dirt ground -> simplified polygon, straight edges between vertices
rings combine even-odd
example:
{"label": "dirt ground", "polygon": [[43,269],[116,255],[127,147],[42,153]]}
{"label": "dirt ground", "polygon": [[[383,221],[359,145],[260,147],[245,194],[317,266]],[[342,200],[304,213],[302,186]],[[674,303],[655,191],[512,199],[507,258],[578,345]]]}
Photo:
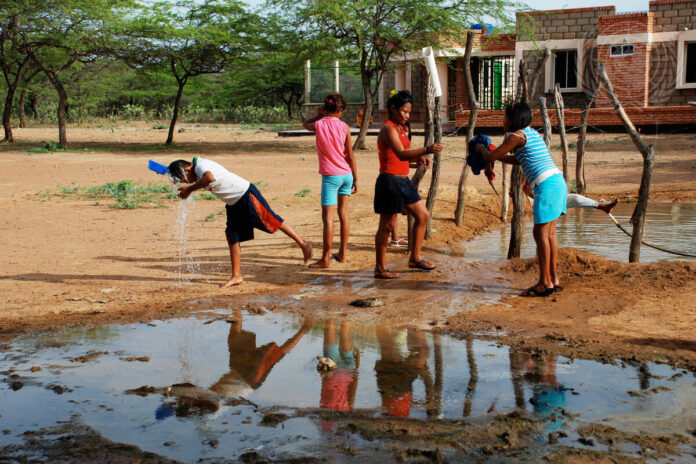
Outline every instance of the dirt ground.
{"label": "dirt ground", "polygon": [[[378,172],[375,137],[368,138],[368,150],[358,152],[359,191],[351,201],[351,236],[348,263],[335,263],[329,271],[303,267],[300,249],[280,232],[273,235],[257,233],[257,239],[242,246],[243,284],[226,290],[217,287],[229,278],[229,256],[223,233],[225,224],[220,201],[202,200],[188,204],[184,242],[175,224],[182,211],[176,200],[168,200],[163,208],[114,209],[112,200],[91,200],[63,193],[64,186],[90,187],[131,178],[137,185],[165,180],[146,169],[148,158],[163,163],[199,155],[213,159],[258,185],[271,206],[321,253],[320,177],[317,172],[313,137],[279,138],[273,130],[185,125],[172,148],[161,145],[166,132],[143,123],[117,127],[69,127],[70,152],[34,153],[28,150],[56,137],[55,127],[14,129],[18,143],[0,145],[4,174],[0,180],[0,210],[5,251],[0,256],[0,292],[3,304],[0,314],[0,333],[7,338],[26,331],[118,322],[146,321],[200,308],[273,305],[318,316],[340,315],[355,320],[428,327],[455,333],[470,331],[499,335],[508,341],[572,356],[606,359],[654,359],[696,368],[696,278],[696,264],[684,262],[630,264],[611,261],[580,250],[563,249],[559,266],[565,290],[547,299],[515,296],[535,280],[534,260],[501,261],[489,264],[495,269],[498,299],[480,299],[476,281],[469,278],[485,271],[462,257],[465,241],[499,226],[500,202],[482,177],[470,177],[465,226],[457,229],[452,220],[457,184],[465,154],[463,137],[446,137],[440,192],[434,214],[433,236],[425,245],[425,255],[439,266],[433,273],[408,272],[405,252],[391,248],[388,258],[395,270],[405,271],[397,282],[375,282],[372,275],[377,217],[372,210],[373,185]],[[629,201],[636,196],[643,161],[627,136],[620,134],[590,134],[586,170],[591,197]],[[693,157],[696,134],[647,136],[657,154],[652,199],[669,201],[696,201],[696,161]],[[379,296],[388,304],[377,308],[352,308],[346,303],[365,296]],[[466,311],[458,311],[459,298],[466,296]],[[422,182],[421,195],[426,196],[429,176]],[[556,146],[552,153],[560,165],[560,151]],[[401,218],[401,232],[406,234],[405,218]]]}

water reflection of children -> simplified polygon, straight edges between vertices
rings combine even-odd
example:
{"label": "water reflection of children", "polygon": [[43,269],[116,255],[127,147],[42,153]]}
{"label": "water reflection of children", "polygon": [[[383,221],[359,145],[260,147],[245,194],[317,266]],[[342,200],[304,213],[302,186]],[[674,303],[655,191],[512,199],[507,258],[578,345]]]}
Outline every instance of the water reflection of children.
{"label": "water reflection of children", "polygon": [[322,375],[322,382],[320,408],[344,411],[349,411],[353,409],[358,383],[359,351],[352,346],[350,322],[346,321],[341,322],[338,339],[336,337],[335,320],[327,320],[324,329],[324,344],[323,348],[324,356],[330,358],[336,362],[338,368]]}
{"label": "water reflection of children", "polygon": [[[556,375],[557,355],[550,355],[534,356],[525,352],[510,350],[510,357],[511,368],[513,372],[513,382],[525,381],[532,386],[532,397],[530,401],[533,405],[535,415],[544,419],[551,418],[554,413],[556,418],[545,425],[547,431],[556,431],[563,426],[562,414],[556,408],[566,406],[565,388],[559,384]],[[524,398],[517,398],[519,407],[524,403]],[[515,389],[518,395],[523,395],[521,387]]]}
{"label": "water reflection of children", "polygon": [[375,364],[378,389],[382,397],[382,410],[385,415],[399,417],[409,417],[413,390],[413,381],[420,377],[423,379],[427,389],[430,385],[430,381],[426,381],[430,376],[427,370],[427,361],[430,354],[425,333],[421,331],[411,329],[407,331],[382,327],[377,327],[377,335],[380,347],[381,357]]}
{"label": "water reflection of children", "polygon": [[238,397],[243,397],[255,389],[260,387],[275,364],[294,348],[301,339],[313,326],[312,318],[306,318],[303,324],[296,333],[280,346],[276,342],[271,342],[259,347],[256,344],[256,334],[242,329],[242,316],[238,312],[236,321],[231,324],[228,340],[229,358],[229,372],[221,377],[210,389],[223,396]]}

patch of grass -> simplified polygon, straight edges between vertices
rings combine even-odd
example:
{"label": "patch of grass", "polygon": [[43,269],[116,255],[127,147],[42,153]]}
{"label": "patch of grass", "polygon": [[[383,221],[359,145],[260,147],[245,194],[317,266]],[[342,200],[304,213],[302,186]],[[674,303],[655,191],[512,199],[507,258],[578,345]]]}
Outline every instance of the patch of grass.
{"label": "patch of grass", "polygon": [[155,130],[167,129],[170,127],[167,125],[163,124],[160,124],[152,126],[152,129]]}
{"label": "patch of grass", "polygon": [[311,190],[309,189],[303,189],[294,194],[300,197],[305,197],[311,193]]}
{"label": "patch of grass", "polygon": [[253,182],[253,186],[254,185],[260,190],[263,188],[267,187],[269,184],[262,181],[255,181],[257,182]]}
{"label": "patch of grass", "polygon": [[[111,182],[98,186],[87,188],[77,185],[73,182],[70,186],[57,185],[59,193],[52,194],[48,191],[42,191],[38,193],[39,197],[44,198],[54,195],[65,196],[75,196],[81,199],[110,199],[114,200],[113,207],[117,209],[136,209],[141,207],[145,204],[150,204],[159,208],[167,207],[162,201],[176,199],[177,195],[172,185],[165,183],[151,183],[136,186],[132,180],[127,179],[115,183]],[[101,202],[97,201],[92,204],[98,207]]]}
{"label": "patch of grass", "polygon": [[32,153],[43,153],[60,152],[64,152],[69,150],[61,145],[61,144],[53,142],[42,142],[42,145],[39,147],[35,147],[26,151]]}
{"label": "patch of grass", "polygon": [[570,193],[578,193],[577,181],[574,179],[570,181],[569,190]]}
{"label": "patch of grass", "polygon": [[205,191],[195,195],[195,199],[198,200],[216,200],[217,198],[213,193],[206,191]]}

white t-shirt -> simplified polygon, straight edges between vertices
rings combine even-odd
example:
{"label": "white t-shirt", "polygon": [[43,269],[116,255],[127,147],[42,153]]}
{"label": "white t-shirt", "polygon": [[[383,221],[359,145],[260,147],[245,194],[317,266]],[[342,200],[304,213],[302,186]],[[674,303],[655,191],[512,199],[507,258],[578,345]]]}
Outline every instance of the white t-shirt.
{"label": "white t-shirt", "polygon": [[201,179],[205,174],[209,170],[215,179],[213,183],[209,184],[208,189],[221,200],[229,205],[234,205],[246,192],[249,188],[250,182],[232,173],[221,165],[213,161],[197,157],[194,170],[197,179]]}

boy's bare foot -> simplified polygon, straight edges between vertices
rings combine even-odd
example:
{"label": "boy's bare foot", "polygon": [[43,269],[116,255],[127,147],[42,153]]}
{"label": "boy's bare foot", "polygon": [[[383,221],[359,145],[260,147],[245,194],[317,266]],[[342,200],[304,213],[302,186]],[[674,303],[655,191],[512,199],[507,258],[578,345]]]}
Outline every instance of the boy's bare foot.
{"label": "boy's bare foot", "polygon": [[312,257],[313,251],[313,249],[311,243],[304,241],[302,245],[300,245],[302,249],[303,252],[304,262],[305,265],[308,264]]}
{"label": "boy's bare foot", "polygon": [[221,285],[220,284],[220,288],[226,288],[234,286],[241,284],[243,280],[242,276],[234,276],[225,283]]}
{"label": "boy's bare foot", "polygon": [[330,262],[324,261],[326,260],[321,259],[309,265],[310,268],[329,268],[330,266]]}
{"label": "boy's bare foot", "polygon": [[332,255],[332,258],[338,261],[338,262],[345,263],[347,260],[345,255],[341,255],[340,253],[336,253]]}
{"label": "boy's bare foot", "polygon": [[608,214],[610,214],[619,202],[618,198],[610,202],[606,203],[602,203],[598,204],[597,209],[601,210]]}

